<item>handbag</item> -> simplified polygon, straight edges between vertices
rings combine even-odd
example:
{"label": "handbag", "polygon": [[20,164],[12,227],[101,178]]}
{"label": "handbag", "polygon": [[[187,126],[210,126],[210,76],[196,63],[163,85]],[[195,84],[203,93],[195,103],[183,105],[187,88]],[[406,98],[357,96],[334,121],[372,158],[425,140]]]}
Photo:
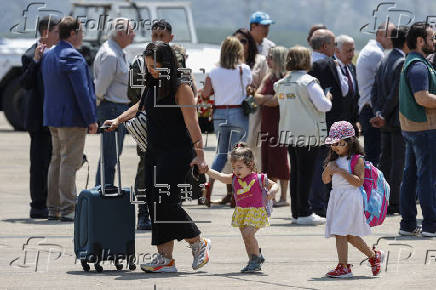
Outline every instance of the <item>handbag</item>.
{"label": "handbag", "polygon": [[143,110],[142,112],[141,110],[143,106],[145,98],[143,97],[138,108],[138,112],[137,112],[135,117],[129,120],[124,123],[125,127],[134,139],[141,150],[141,151],[145,152],[147,147],[146,140],[147,133],[146,132],[146,114]]}
{"label": "handbag", "polygon": [[[241,105],[244,113],[244,115],[248,116],[250,113],[254,113],[257,109],[258,106],[257,105],[255,101],[254,96],[250,95],[249,95],[242,101]],[[243,78],[242,80],[243,74],[242,68],[243,67],[239,66],[240,77],[240,81],[242,90],[242,95],[244,96],[246,93],[243,83]]]}
{"label": "handbag", "polygon": [[195,165],[193,167],[189,168],[189,169],[185,176],[185,183],[191,185],[191,196],[187,199],[189,200],[193,200],[198,199],[202,197],[202,191],[206,182],[206,178],[204,174],[199,173],[198,167],[199,166]]}

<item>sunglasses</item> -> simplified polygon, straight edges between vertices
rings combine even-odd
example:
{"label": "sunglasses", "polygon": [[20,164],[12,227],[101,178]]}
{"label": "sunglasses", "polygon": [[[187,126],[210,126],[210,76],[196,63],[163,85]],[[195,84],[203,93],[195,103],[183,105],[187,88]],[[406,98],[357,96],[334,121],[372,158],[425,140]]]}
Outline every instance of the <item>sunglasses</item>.
{"label": "sunglasses", "polygon": [[347,144],[346,142],[344,143],[340,141],[329,145],[331,147],[339,147],[346,146]]}
{"label": "sunglasses", "polygon": [[244,39],[240,39],[240,43],[244,45],[248,43],[248,40],[243,38]]}

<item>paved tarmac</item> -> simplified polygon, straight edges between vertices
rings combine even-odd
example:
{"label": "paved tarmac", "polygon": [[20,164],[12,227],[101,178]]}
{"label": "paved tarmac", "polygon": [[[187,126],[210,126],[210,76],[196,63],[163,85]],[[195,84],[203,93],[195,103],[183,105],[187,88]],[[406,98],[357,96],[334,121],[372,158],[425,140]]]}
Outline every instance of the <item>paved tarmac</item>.
{"label": "paved tarmac", "polygon": [[[375,243],[388,254],[388,260],[380,277],[373,277],[361,254],[355,249],[349,247],[349,261],[353,264],[354,279],[337,280],[324,277],[325,273],[337,264],[335,239],[324,239],[324,226],[300,226],[291,224],[289,207],[275,209],[272,215],[271,227],[259,231],[258,239],[266,260],[261,274],[243,274],[239,272],[247,260],[239,230],[230,226],[232,209],[216,205],[210,209],[196,205],[195,201],[184,206],[195,220],[211,221],[198,225],[204,235],[212,240],[211,262],[199,271],[193,271],[191,267],[192,259],[191,252],[185,242],[176,243],[174,255],[179,272],[172,274],[148,274],[141,271],[138,266],[136,271],[116,271],[113,265],[103,264],[105,271],[97,274],[93,269],[88,273],[83,272],[80,263],[76,263],[73,251],[73,224],[56,221],[36,220],[29,219],[29,150],[30,138],[26,132],[14,132],[0,113],[0,276],[0,289],[97,289],[101,288],[132,289],[345,289],[367,289],[372,288],[395,289],[436,289],[436,240],[423,238],[402,238],[397,236],[400,216],[388,217],[384,224],[373,229],[373,234],[365,239],[370,245]],[[123,185],[129,186],[133,183],[138,159],[134,142],[128,135],[121,160]],[[93,186],[98,156],[99,136],[87,136],[85,150],[90,163],[90,182]],[[150,244],[150,231],[136,231],[136,253],[139,263],[155,250]],[[206,151],[207,162],[211,164],[214,156],[216,140],[214,135],[209,135]],[[78,189],[84,188],[86,177],[86,167],[78,172],[77,183]],[[219,183],[214,190],[215,198],[219,198],[225,193],[225,186]]]}

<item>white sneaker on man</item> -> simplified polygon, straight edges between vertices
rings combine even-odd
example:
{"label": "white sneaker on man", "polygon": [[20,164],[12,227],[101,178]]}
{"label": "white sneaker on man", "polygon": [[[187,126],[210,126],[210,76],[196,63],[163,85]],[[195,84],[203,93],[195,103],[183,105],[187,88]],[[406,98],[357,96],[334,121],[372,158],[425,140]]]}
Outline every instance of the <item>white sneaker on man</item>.
{"label": "white sneaker on man", "polygon": [[400,229],[399,231],[399,235],[404,236],[419,236],[420,233],[421,235],[422,230],[421,226],[417,226],[413,231],[408,231]]}
{"label": "white sneaker on man", "polygon": [[321,217],[314,213],[313,212],[310,216],[302,217],[298,217],[297,220],[297,224],[302,225],[321,225],[326,223],[326,219]]}
{"label": "white sneaker on man", "polygon": [[169,259],[165,257],[158,253],[154,255],[154,257],[150,263],[142,264],[141,265],[141,269],[146,272],[153,273],[159,273],[163,272],[170,273],[177,272],[177,268],[175,266],[175,260],[173,259]]}
{"label": "white sneaker on man", "polygon": [[421,235],[424,237],[436,237],[436,232],[430,232],[422,231]]}
{"label": "white sneaker on man", "polygon": [[209,254],[211,247],[211,241],[208,239],[202,238],[199,242],[192,244],[191,245],[193,258],[194,258],[192,265],[193,270],[197,270],[205,265],[209,262]]}

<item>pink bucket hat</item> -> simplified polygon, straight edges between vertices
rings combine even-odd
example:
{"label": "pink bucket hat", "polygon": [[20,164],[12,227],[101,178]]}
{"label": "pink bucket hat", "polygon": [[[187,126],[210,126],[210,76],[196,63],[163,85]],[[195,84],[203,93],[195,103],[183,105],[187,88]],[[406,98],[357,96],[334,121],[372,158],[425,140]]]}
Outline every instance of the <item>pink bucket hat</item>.
{"label": "pink bucket hat", "polygon": [[355,136],[355,131],[351,123],[345,121],[334,122],[330,129],[329,135],[325,140],[325,144],[333,144],[338,142],[341,140],[349,138]]}

